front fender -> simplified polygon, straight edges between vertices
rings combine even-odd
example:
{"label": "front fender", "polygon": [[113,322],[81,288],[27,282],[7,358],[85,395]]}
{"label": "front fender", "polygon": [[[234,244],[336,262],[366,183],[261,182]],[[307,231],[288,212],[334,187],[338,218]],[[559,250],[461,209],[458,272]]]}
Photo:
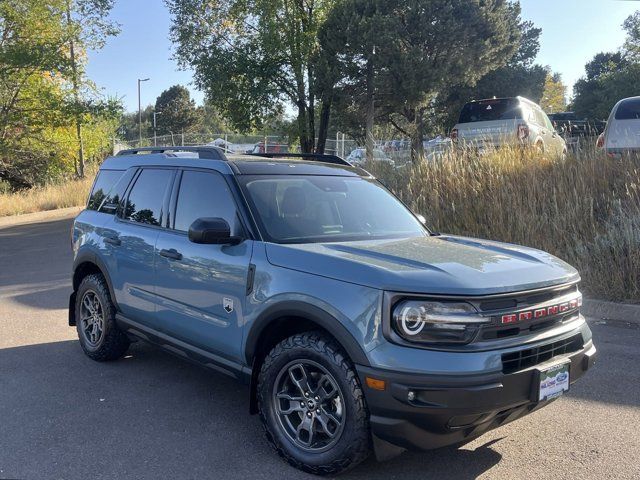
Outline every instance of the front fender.
{"label": "front fender", "polygon": [[253,322],[246,338],[244,353],[248,365],[252,365],[254,354],[257,349],[258,341],[271,322],[284,317],[300,317],[312,321],[330,333],[341,345],[354,363],[367,366],[370,364],[363,348],[341,322],[329,313],[314,305],[301,301],[282,301],[274,304],[264,310]]}

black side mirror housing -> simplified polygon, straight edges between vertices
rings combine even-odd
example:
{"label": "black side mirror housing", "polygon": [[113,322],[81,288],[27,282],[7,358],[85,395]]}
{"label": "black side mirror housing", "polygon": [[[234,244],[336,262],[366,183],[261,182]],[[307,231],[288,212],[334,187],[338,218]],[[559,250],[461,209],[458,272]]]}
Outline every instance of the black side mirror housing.
{"label": "black side mirror housing", "polygon": [[231,236],[230,227],[227,221],[221,218],[202,217],[194,221],[189,228],[188,237],[191,242],[198,244],[203,244],[234,245],[241,242],[243,238]]}

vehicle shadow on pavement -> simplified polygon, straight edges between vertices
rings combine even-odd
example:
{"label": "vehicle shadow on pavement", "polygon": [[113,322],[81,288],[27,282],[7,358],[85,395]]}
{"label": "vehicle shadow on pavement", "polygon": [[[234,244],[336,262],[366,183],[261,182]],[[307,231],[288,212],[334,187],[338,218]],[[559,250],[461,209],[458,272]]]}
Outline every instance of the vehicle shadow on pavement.
{"label": "vehicle shadow on pavement", "polygon": [[355,469],[340,478],[392,478],[404,476],[408,478],[414,477],[417,470],[428,474],[428,478],[439,479],[455,479],[459,480],[474,479],[489,470],[501,461],[502,455],[491,448],[492,445],[502,439],[494,439],[473,450],[467,450],[450,447],[424,452],[406,452],[391,460],[379,463],[372,457]]}
{"label": "vehicle shadow on pavement", "polygon": [[[3,433],[0,437],[0,472],[8,478],[94,478],[97,471],[104,478],[298,478],[306,476],[281,461],[266,441],[258,417],[249,415],[248,388],[222,375],[191,364],[146,344],[135,343],[126,358],[116,362],[104,363],[93,362],[84,356],[77,341],[57,342],[0,349],[0,415]],[[425,453],[405,453],[387,462],[377,463],[373,458],[339,478],[387,478],[422,470],[437,478],[474,478],[499,463],[502,457],[487,444],[475,450],[449,448]]]}

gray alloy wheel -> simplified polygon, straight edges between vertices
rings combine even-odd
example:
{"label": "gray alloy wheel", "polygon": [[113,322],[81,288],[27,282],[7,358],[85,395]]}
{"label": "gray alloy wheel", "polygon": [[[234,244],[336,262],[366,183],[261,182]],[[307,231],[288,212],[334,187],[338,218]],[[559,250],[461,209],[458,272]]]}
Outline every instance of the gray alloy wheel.
{"label": "gray alloy wheel", "polygon": [[115,317],[116,313],[116,308],[112,300],[107,283],[101,274],[95,273],[83,278],[76,292],[75,311],[76,327],[81,346],[86,355],[95,361],[111,361],[122,357],[126,352],[130,343],[127,335],[118,328]]}
{"label": "gray alloy wheel", "polygon": [[327,450],[337,443],[344,428],[345,421],[344,396],[333,376],[320,364],[308,359],[301,359],[290,362],[281,369],[274,384],[272,405],[281,427],[290,441],[300,448],[308,452],[319,453]]}
{"label": "gray alloy wheel", "polygon": [[92,290],[87,290],[83,295],[80,304],[80,329],[85,341],[89,346],[94,348],[98,347],[104,336],[105,326],[104,309],[97,293]]}

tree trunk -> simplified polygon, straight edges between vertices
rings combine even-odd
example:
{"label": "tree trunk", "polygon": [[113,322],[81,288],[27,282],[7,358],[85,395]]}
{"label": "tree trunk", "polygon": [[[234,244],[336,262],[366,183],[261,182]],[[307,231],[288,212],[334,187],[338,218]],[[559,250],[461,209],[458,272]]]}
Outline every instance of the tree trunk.
{"label": "tree trunk", "polygon": [[[84,154],[84,149],[82,133],[82,125],[81,116],[77,110],[75,113],[76,133],[78,144],[78,159],[76,165],[76,175],[82,179],[84,176],[84,169],[85,165]],[[75,47],[73,38],[69,41],[70,51],[70,59],[72,71],[72,85],[76,110],[79,106],[79,89],[77,73],[77,66],[75,56]],[[67,25],[70,30],[72,28],[71,9],[70,0],[66,0],[66,15]]]}
{"label": "tree trunk", "polygon": [[[318,141],[316,147],[316,153],[323,154],[325,153],[326,143],[328,135],[331,107],[331,99],[322,100],[320,118],[320,123],[318,133]],[[336,155],[338,154],[336,144]]]}
{"label": "tree trunk", "polygon": [[373,60],[369,59],[367,63],[367,76],[366,80],[367,86],[367,103],[366,126],[366,141],[365,145],[366,149],[366,158],[368,162],[372,162],[374,157],[373,153],[374,149],[374,137],[373,132],[375,116],[375,101],[374,78]]}
{"label": "tree trunk", "polygon": [[298,102],[298,129],[300,141],[300,148],[302,153],[313,153],[313,147],[308,134],[307,115],[306,105],[302,102]]}
{"label": "tree trunk", "polygon": [[424,160],[424,148],[423,141],[425,132],[424,131],[424,123],[423,116],[422,112],[416,112],[415,121],[414,125],[415,127],[412,133],[411,144],[411,158],[413,165],[417,165]]}

